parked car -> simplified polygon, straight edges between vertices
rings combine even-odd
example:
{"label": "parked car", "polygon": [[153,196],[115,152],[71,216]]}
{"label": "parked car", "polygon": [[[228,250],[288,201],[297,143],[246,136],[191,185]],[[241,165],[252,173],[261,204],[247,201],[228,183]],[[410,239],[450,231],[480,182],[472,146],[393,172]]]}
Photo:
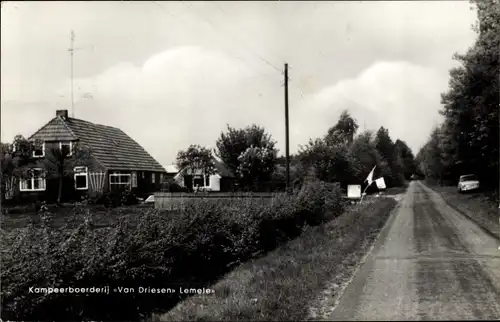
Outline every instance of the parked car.
{"label": "parked car", "polygon": [[479,189],[480,183],[477,177],[478,176],[476,176],[472,174],[467,174],[469,175],[464,175],[460,176],[457,189],[459,193],[461,193]]}
{"label": "parked car", "polygon": [[154,195],[151,195],[149,196],[145,199],[143,203],[148,204],[154,204],[155,200]]}

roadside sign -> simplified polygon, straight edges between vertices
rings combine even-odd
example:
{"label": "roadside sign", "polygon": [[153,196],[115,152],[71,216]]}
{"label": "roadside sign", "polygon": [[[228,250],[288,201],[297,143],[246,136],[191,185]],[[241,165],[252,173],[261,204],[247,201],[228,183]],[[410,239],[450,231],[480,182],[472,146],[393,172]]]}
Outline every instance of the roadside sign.
{"label": "roadside sign", "polygon": [[361,185],[348,185],[347,190],[347,197],[350,199],[360,199],[361,197]]}
{"label": "roadside sign", "polygon": [[386,185],[383,177],[376,179],[375,181],[378,188],[379,189],[386,189]]}

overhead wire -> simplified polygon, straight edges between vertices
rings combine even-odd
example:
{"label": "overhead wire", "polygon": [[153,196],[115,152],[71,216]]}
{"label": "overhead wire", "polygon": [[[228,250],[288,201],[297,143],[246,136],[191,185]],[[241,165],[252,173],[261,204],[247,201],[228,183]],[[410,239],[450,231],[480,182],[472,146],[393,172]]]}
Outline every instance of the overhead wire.
{"label": "overhead wire", "polygon": [[[243,47],[245,47],[247,52],[252,55],[268,67],[269,67],[275,71],[279,72],[282,77],[284,73],[284,70],[274,65],[270,60],[265,58],[254,50],[250,49],[247,45],[243,45],[243,43],[240,39],[233,35],[228,35],[228,33],[223,33],[219,30],[214,25],[211,21],[200,15],[195,15],[200,19],[206,23],[210,27],[213,32],[226,39],[229,39],[240,44]],[[179,15],[175,15],[172,11],[166,10],[161,4],[156,1],[150,1],[157,6],[165,13],[173,17],[181,20],[188,23],[191,27],[193,23],[184,18]],[[249,63],[248,61],[244,59],[226,51],[231,57],[236,59],[242,62],[253,70],[256,70]],[[303,92],[295,83],[291,82],[291,80],[289,77],[289,85],[293,86],[299,91],[301,98],[305,98]],[[226,13],[217,3],[212,2],[210,3],[215,4],[218,9],[221,13],[226,14]],[[275,74],[271,74],[259,72],[261,75],[274,78]],[[181,1],[182,4],[190,9],[192,9],[188,4],[184,4],[184,1]],[[278,59],[281,60],[284,65],[284,62],[282,59]],[[283,86],[283,80],[282,82],[281,86]],[[293,67],[289,65],[289,68]]]}
{"label": "overhead wire", "polygon": [[[186,23],[192,27],[193,23],[190,21],[179,15],[174,14],[171,10],[166,10],[161,4],[156,1],[152,1],[155,5],[159,7],[165,13]],[[242,62],[253,70],[256,70],[255,66],[250,66],[249,62],[238,56],[233,53],[235,52],[229,52],[225,50],[226,53],[232,57]],[[255,53],[252,54],[263,62],[269,67],[282,73],[282,71],[267,60],[261,56],[259,56]],[[223,35],[215,30],[215,28],[212,23],[205,18],[201,17],[205,24],[209,25],[214,33],[217,33],[219,37]],[[260,73],[266,76],[271,76],[270,74]],[[198,32],[200,30],[195,30]],[[227,36],[224,38],[228,38]]]}
{"label": "overhead wire", "polygon": [[[272,64],[266,59],[254,51],[251,50],[247,46],[247,50],[248,49],[251,51],[262,60],[276,70],[281,71],[281,72],[283,71],[279,68],[278,68]],[[214,1],[209,2],[209,3],[215,6],[222,14],[227,15],[226,11],[217,3]],[[277,60],[281,61],[283,64],[285,61],[286,60],[282,58],[275,54],[273,54],[274,58],[278,58]],[[234,40],[236,37],[232,34],[230,34]],[[240,38],[239,40],[240,44],[242,43]],[[208,21],[204,18],[201,19],[203,19],[206,21]],[[213,27],[212,23],[211,26]]]}
{"label": "overhead wire", "polygon": [[[270,63],[269,61],[254,51],[250,50],[247,46],[247,49],[253,53],[255,55],[261,60],[272,67],[274,69],[278,71],[283,75],[283,70],[278,68]],[[289,76],[289,85],[290,85],[296,88],[299,92],[301,96],[301,98],[305,98],[302,89],[299,88],[296,84],[291,81],[292,80]],[[216,7],[221,13],[226,15],[227,14],[223,8],[215,1],[212,1],[208,3],[210,3]],[[274,58],[277,58],[284,64],[286,60],[279,56],[275,54],[273,54]],[[205,18],[201,17],[204,20],[209,23],[209,25],[213,27],[214,29],[213,24],[206,20]],[[233,40],[238,38],[235,37],[237,36],[232,35]],[[289,64],[289,71],[293,66]],[[241,45],[241,38],[239,42]]]}

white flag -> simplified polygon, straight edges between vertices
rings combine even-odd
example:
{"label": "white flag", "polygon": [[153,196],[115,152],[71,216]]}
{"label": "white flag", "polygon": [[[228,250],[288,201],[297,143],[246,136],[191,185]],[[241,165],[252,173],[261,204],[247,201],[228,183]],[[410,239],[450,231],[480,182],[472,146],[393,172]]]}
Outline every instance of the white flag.
{"label": "white flag", "polygon": [[374,166],[374,167],[371,171],[367,177],[365,181],[369,182],[368,183],[368,185],[371,185],[373,181],[374,170],[376,166]]}
{"label": "white flag", "polygon": [[379,189],[386,189],[386,186],[385,181],[383,177],[381,177],[375,180],[376,184]]}

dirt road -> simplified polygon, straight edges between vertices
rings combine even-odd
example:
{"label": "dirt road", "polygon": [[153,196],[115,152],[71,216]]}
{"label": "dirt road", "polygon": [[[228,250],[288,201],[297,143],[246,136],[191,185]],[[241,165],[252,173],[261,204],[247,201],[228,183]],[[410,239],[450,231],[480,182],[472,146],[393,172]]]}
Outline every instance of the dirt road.
{"label": "dirt road", "polygon": [[412,182],[398,208],[389,219],[371,253],[343,294],[328,320],[428,320],[491,319],[500,320],[500,254],[498,237],[489,235],[468,219],[448,206],[439,195],[419,182]]}

